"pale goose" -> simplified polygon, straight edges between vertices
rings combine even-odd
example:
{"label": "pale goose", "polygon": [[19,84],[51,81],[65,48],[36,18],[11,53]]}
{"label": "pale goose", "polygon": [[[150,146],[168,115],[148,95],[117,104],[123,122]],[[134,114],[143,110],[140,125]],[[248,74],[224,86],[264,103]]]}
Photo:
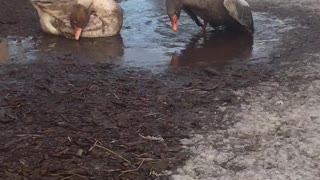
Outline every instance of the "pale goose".
{"label": "pale goose", "polygon": [[119,5],[113,0],[30,0],[33,5],[36,9],[40,18],[40,22],[42,30],[47,33],[57,35],[62,35],[68,38],[73,38],[77,40],[81,37],[87,37],[91,38],[98,37],[105,37],[117,35],[120,31],[122,27],[123,17],[123,11]]}

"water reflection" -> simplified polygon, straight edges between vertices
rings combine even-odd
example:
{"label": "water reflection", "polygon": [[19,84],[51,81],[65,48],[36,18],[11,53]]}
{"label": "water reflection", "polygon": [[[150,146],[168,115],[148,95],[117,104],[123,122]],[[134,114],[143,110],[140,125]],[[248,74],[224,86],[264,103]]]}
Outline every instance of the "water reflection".
{"label": "water reflection", "polygon": [[190,41],[180,53],[173,53],[170,65],[174,66],[178,66],[209,65],[222,66],[237,60],[237,61],[250,58],[252,54],[253,44],[253,36],[243,33],[212,32],[209,37],[195,36]]}
{"label": "water reflection", "polygon": [[0,63],[1,63],[7,60],[8,58],[8,45],[6,40],[5,39],[1,39],[0,37]]}
{"label": "water reflection", "polygon": [[250,63],[262,62],[266,62],[271,59],[269,57],[281,40],[282,33],[287,31],[291,21],[281,20],[267,13],[254,13],[255,31],[254,38],[239,34],[224,33],[217,31],[208,33],[206,38],[199,36],[201,31],[189,17],[182,12],[179,31],[174,33],[170,30],[171,23],[166,13],[164,0],[123,0],[120,4],[124,10],[124,21],[121,36],[93,39],[87,39],[83,38],[79,41],[70,40],[60,37],[47,35],[41,32],[40,34],[34,37],[7,37],[7,41],[8,47],[1,43],[0,50],[0,62],[15,63],[46,62],[54,61],[59,62],[72,61],[72,63],[112,63],[119,64],[124,67],[136,67],[148,69],[156,73],[165,71],[172,66],[204,66],[221,67],[226,64],[243,60]]}
{"label": "water reflection", "polygon": [[122,36],[118,36],[103,38],[95,38],[91,39],[87,38],[83,38],[79,41],[74,41],[59,37],[52,36],[48,37],[44,37],[38,40],[36,48],[43,52],[47,52],[53,55],[63,55],[70,56],[80,62],[91,63],[100,63],[118,59],[119,57],[123,56],[124,52]]}
{"label": "water reflection", "polygon": [[0,49],[0,62],[5,62],[12,63],[16,62],[23,63],[29,63],[35,61],[39,62],[43,62],[65,60],[74,60],[80,63],[102,63],[107,62],[120,63],[120,60],[124,53],[123,41],[121,36],[117,36],[105,38],[86,39],[84,38],[79,41],[70,40],[62,37],[57,36],[45,35],[40,35],[42,36],[30,38],[9,37],[5,40],[1,42]]}

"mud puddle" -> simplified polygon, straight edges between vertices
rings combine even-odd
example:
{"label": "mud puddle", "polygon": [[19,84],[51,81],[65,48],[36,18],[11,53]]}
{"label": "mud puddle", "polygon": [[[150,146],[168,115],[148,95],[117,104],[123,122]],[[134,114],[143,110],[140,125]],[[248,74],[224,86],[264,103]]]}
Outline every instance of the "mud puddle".
{"label": "mud puddle", "polygon": [[113,63],[118,64],[124,67],[138,67],[143,68],[157,72],[161,72],[171,67],[182,66],[204,66],[221,67],[227,64],[238,62],[263,62],[268,61],[281,41],[281,35],[291,29],[292,20],[288,19],[282,20],[266,13],[254,13],[255,27],[256,31],[253,38],[239,34],[237,35],[218,32],[213,32],[209,28],[206,37],[200,36],[200,29],[184,13],[180,19],[179,31],[176,33],[171,32],[169,19],[166,14],[164,1],[152,0],[133,0],[120,3],[125,12],[125,16],[124,25],[120,36],[108,38],[90,39],[82,39],[78,42],[41,33],[38,37],[14,37],[10,36],[1,42],[0,51],[0,62],[11,63],[29,63],[42,61],[45,62],[49,60],[66,61],[73,60],[80,63]]}

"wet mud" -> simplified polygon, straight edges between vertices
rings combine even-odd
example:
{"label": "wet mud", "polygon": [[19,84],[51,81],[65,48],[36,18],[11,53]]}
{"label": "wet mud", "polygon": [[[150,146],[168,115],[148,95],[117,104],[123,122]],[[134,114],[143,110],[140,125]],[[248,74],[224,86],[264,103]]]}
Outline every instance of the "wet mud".
{"label": "wet mud", "polygon": [[201,35],[200,30],[190,18],[188,18],[184,13],[180,19],[179,31],[177,33],[171,32],[170,23],[166,14],[164,1],[158,1],[133,0],[121,2],[121,5],[125,12],[124,26],[119,36],[109,38],[87,39],[83,38],[79,42],[49,35],[39,32],[35,35],[31,34],[27,37],[23,36],[16,36],[8,35],[3,43],[7,43],[7,51],[2,61],[18,63],[25,63],[34,62],[45,59],[48,61],[66,56],[77,59],[81,63],[112,63],[126,67],[138,67],[160,73],[172,67],[183,66],[209,66],[215,68],[220,68],[226,65],[234,63],[256,61],[267,61],[277,45],[280,43],[282,34],[293,28],[293,24],[287,19],[280,20],[279,18],[266,13],[254,13],[255,27],[255,34],[252,36],[246,34],[218,31],[208,28],[208,33],[204,36]]}
{"label": "wet mud", "polygon": [[[120,3],[125,12],[125,22],[120,36],[95,39],[82,39],[78,42],[45,34],[39,30],[38,17],[28,1],[12,0],[1,2],[0,23],[1,42],[0,47],[0,127],[1,133],[0,150],[0,177],[4,179],[160,179],[168,179],[164,170],[173,170],[187,159],[189,154],[182,151],[180,140],[189,136],[190,132],[196,131],[201,132],[204,127],[211,126],[216,130],[229,128],[235,121],[223,121],[224,113],[219,110],[220,105],[236,105],[241,100],[234,94],[234,90],[254,85],[264,79],[273,77],[278,61],[283,61],[308,48],[307,44],[296,51],[292,46],[297,47],[302,29],[296,30],[294,35],[289,34],[303,23],[304,19],[294,19],[278,10],[266,11],[263,4],[253,4],[256,29],[254,36],[250,37],[240,34],[231,34],[209,30],[205,37],[200,36],[200,29],[183,14],[181,18],[180,30],[176,33],[171,32],[170,24],[166,15],[163,1],[129,0]],[[316,31],[312,28],[307,31]]]}

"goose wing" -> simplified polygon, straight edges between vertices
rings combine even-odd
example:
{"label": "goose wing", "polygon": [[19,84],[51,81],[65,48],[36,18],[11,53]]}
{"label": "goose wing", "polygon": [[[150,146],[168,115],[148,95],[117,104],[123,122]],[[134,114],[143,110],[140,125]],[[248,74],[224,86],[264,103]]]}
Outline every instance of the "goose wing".
{"label": "goose wing", "polygon": [[99,11],[95,11],[91,14],[90,19],[90,20],[87,26],[84,30],[83,35],[89,37],[97,35],[102,36],[109,36],[117,34],[121,29],[123,21],[123,11],[121,7],[117,5],[111,10],[107,10]]}
{"label": "goose wing", "polygon": [[224,0],[224,5],[225,7],[228,11],[231,17],[232,17],[236,20],[241,24],[246,27],[247,27],[248,30],[252,32],[254,31],[252,13],[250,7],[246,0]]}
{"label": "goose wing", "polygon": [[203,25],[198,18],[192,11],[190,8],[186,7],[183,8],[183,9],[186,13],[198,26],[202,27]]}

